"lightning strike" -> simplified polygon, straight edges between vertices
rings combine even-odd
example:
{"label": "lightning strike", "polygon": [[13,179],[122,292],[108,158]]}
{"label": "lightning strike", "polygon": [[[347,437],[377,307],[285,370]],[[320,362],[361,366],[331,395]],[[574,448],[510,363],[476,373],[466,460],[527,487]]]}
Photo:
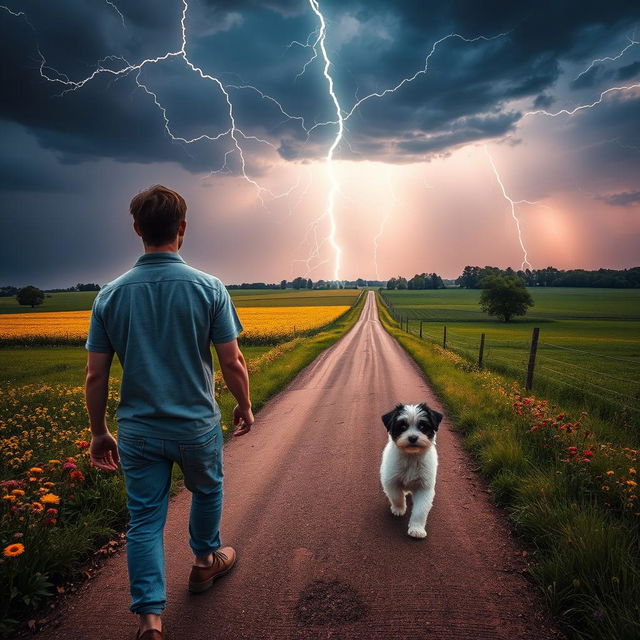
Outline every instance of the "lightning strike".
{"label": "lightning strike", "polygon": [[539,110],[527,112],[523,114],[522,118],[535,115],[545,115],[551,117],[556,117],[560,115],[565,115],[572,116],[580,111],[590,109],[602,103],[605,97],[609,94],[615,92],[629,91],[640,88],[640,83],[634,83],[634,84],[616,87],[611,87],[601,92],[599,98],[590,104],[580,105],[570,110],[562,109],[556,112],[549,112],[545,110]]}
{"label": "lightning strike", "polygon": [[122,13],[116,5],[110,0],[105,0],[106,4],[107,4],[113,8],[113,9],[117,14],[120,18],[122,23],[123,28],[126,28],[126,24],[124,15]]}
{"label": "lightning strike", "polygon": [[622,49],[617,55],[612,57],[608,56],[599,59],[595,59],[590,63],[588,67],[581,72],[573,81],[577,80],[581,77],[587,73],[597,64],[607,61],[615,61],[621,58],[626,52],[628,50],[634,46],[640,44],[640,42],[632,38],[626,38],[629,40],[629,44]]}
{"label": "lightning strike", "polygon": [[340,280],[340,272],[342,251],[336,240],[335,200],[339,184],[334,172],[333,161],[334,154],[342,139],[344,131],[344,124],[341,107],[334,90],[334,82],[330,71],[331,63],[327,53],[325,44],[326,32],[326,25],[324,17],[320,10],[318,0],[309,0],[311,8],[320,22],[320,28],[317,40],[324,62],[323,75],[327,81],[329,93],[336,110],[338,130],[326,156],[326,164],[330,185],[326,210],[322,217],[328,217],[330,226],[329,241],[334,251],[335,259],[333,276],[335,280]]}
{"label": "lightning strike", "polygon": [[529,204],[537,204],[534,202],[524,200],[514,201],[507,193],[496,166],[490,153],[489,152],[487,145],[484,145],[484,150],[491,165],[494,174],[502,192],[503,196],[509,203],[512,217],[516,225],[519,243],[523,252],[523,260],[521,266],[523,270],[526,268],[532,269],[533,267],[528,260],[528,253],[523,241],[522,232],[519,219],[516,212],[516,205],[524,203]]}

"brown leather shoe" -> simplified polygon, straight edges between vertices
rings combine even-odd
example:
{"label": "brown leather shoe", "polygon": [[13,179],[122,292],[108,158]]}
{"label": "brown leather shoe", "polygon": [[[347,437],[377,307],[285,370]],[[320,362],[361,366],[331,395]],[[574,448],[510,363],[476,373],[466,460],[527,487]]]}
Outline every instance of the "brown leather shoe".
{"label": "brown leather shoe", "polygon": [[224,547],[213,552],[213,564],[209,567],[203,567],[193,566],[191,572],[189,579],[189,591],[193,593],[198,593],[206,590],[211,587],[215,580],[229,572],[233,567],[236,561],[236,551],[231,547]]}
{"label": "brown leather shoe", "polygon": [[146,630],[141,636],[139,630],[136,636],[136,640],[164,640],[164,636],[163,632],[156,630]]}

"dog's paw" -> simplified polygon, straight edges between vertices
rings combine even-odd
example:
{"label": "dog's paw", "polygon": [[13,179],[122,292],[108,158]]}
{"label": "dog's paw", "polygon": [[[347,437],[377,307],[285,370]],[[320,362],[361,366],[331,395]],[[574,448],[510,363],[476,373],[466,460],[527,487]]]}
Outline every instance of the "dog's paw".
{"label": "dog's paw", "polygon": [[394,505],[391,505],[390,509],[392,514],[395,516],[401,516],[405,515],[406,511],[406,503],[402,508],[398,507]]}
{"label": "dog's paw", "polygon": [[408,530],[408,535],[415,538],[425,538],[427,535],[426,529],[424,527],[416,526],[410,526]]}

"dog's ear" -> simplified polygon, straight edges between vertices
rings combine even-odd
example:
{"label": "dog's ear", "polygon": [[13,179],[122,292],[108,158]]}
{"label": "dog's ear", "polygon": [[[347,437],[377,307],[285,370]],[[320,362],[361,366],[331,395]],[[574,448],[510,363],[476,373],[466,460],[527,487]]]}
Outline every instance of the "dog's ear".
{"label": "dog's ear", "polygon": [[437,431],[439,425],[443,418],[443,414],[430,408],[426,403],[421,403],[420,406],[428,418],[429,421],[433,427],[434,431]]}
{"label": "dog's ear", "polygon": [[397,405],[393,410],[387,413],[382,416],[382,420],[384,424],[387,431],[391,431],[393,425],[397,416],[403,408],[403,405]]}

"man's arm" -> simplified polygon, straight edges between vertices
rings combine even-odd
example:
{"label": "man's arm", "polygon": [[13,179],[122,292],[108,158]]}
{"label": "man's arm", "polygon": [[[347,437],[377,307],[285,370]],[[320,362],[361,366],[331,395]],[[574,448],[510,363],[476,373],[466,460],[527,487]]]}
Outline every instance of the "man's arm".
{"label": "man's arm", "polygon": [[117,469],[119,460],[116,441],[110,433],[106,421],[106,409],[108,394],[109,373],[113,357],[113,352],[109,353],[89,352],[86,371],[85,395],[87,410],[89,415],[92,435],[90,450],[91,461],[97,467],[104,470],[112,471]]}
{"label": "man's arm", "polygon": [[254,422],[254,418],[251,407],[248,373],[245,360],[238,346],[237,339],[229,342],[214,344],[223,377],[230,391],[238,403],[233,412],[233,426],[238,427],[234,432],[234,436],[240,436],[249,432]]}

